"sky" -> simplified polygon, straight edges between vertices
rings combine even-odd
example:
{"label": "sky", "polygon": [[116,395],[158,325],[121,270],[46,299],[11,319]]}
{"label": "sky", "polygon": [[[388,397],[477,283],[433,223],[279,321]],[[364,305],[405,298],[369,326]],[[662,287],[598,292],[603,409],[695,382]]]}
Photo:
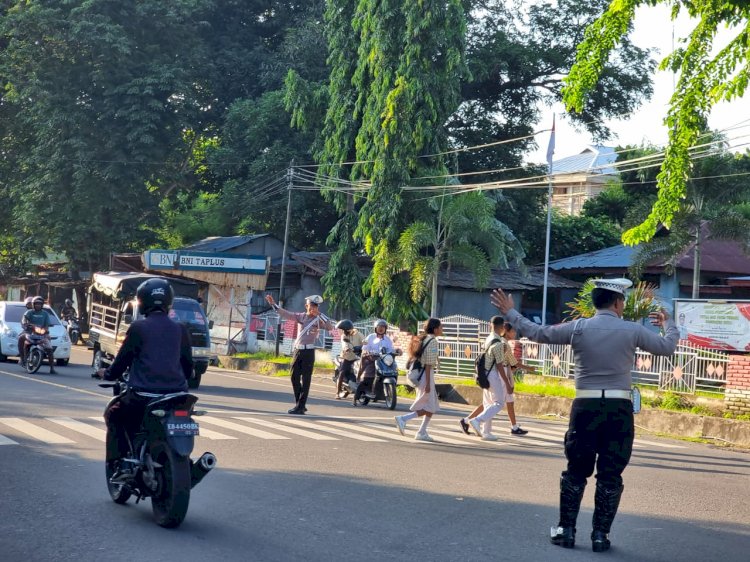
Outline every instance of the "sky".
{"label": "sky", "polygon": [[[606,122],[617,136],[607,142],[607,146],[651,144],[664,145],[667,140],[667,130],[662,123],[667,111],[668,103],[673,91],[673,76],[671,72],[656,70],[653,78],[654,93],[650,101],[643,105],[628,119]],[[672,31],[673,27],[667,7],[663,5],[652,7],[640,7],[636,13],[632,38],[635,44],[642,48],[656,48],[660,50],[652,56],[659,62],[672,51]],[[547,114],[539,124],[540,128],[550,128],[552,121],[552,112],[556,113],[556,146],[554,156],[555,160],[579,153],[594,142],[588,134],[576,131],[564,118],[564,109],[561,104],[545,110]],[[723,102],[715,106],[709,118],[709,126],[713,129],[723,129],[746,119],[750,119],[750,92],[744,98],[730,103]],[[529,155],[529,162],[545,163],[549,133],[545,133],[537,138],[539,149]],[[686,36],[693,27],[687,16],[678,18],[674,25],[675,45],[679,38]],[[733,35],[728,31],[721,31],[718,40],[727,40]],[[750,131],[745,129],[747,135]]]}

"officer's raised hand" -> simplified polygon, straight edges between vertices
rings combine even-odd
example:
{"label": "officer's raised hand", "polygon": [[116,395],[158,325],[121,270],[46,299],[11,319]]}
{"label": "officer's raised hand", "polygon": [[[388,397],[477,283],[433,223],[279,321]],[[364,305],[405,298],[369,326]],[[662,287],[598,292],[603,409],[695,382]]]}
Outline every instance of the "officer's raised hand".
{"label": "officer's raised hand", "polygon": [[492,291],[491,298],[490,297],[491,302],[495,307],[499,309],[502,314],[505,315],[512,309],[514,308],[514,302],[511,295],[506,293],[501,289],[499,288]]}
{"label": "officer's raised hand", "polygon": [[275,305],[275,301],[272,295],[268,294],[265,296],[265,300],[269,303],[268,304],[273,307]]}
{"label": "officer's raised hand", "polygon": [[650,313],[649,317],[652,324],[659,327],[663,327],[670,318],[669,314],[665,308],[661,308],[659,311]]}

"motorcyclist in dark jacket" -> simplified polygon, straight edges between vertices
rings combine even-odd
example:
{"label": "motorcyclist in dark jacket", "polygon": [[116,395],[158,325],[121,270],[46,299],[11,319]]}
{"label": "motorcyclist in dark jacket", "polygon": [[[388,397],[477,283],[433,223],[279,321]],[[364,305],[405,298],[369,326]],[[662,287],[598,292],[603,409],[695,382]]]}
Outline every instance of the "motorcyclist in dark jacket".
{"label": "motorcyclist in dark jacket", "polygon": [[117,450],[112,447],[113,443],[108,439],[107,460],[114,460],[127,454],[128,448],[123,429],[132,435],[139,428],[147,403],[154,398],[140,393],[165,394],[188,390],[187,379],[191,376],[193,367],[190,337],[185,326],[171,320],[168,315],[174,296],[172,287],[166,279],[154,278],[146,281],[138,287],[136,294],[140,309],[146,318],[133,322],[127,332],[121,348],[109,369],[100,369],[96,375],[106,380],[118,380],[129,368],[128,391],[116,398],[109,404],[104,414],[109,429],[117,433]]}

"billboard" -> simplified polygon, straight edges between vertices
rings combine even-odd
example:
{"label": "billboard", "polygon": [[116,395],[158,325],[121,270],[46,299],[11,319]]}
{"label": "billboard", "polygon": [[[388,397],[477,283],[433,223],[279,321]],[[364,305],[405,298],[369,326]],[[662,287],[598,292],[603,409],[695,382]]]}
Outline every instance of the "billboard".
{"label": "billboard", "polygon": [[687,340],[692,344],[717,350],[736,351],[750,351],[750,301],[679,300],[675,299],[675,319],[681,338]]}

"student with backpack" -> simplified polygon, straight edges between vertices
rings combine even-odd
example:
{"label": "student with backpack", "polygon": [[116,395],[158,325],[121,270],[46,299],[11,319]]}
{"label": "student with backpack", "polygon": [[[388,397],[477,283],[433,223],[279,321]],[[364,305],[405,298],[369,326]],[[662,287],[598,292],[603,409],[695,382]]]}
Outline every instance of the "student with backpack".
{"label": "student with backpack", "polygon": [[484,343],[483,353],[478,360],[477,367],[477,382],[483,389],[483,411],[476,416],[473,412],[468,419],[462,419],[462,429],[466,423],[485,441],[495,441],[499,440],[492,432],[492,421],[494,417],[503,407],[506,401],[507,395],[513,393],[513,383],[506,367],[509,362],[516,362],[514,357],[503,337],[504,329],[504,321],[502,317],[495,316],[490,320],[493,330]]}
{"label": "student with backpack", "polygon": [[415,436],[415,440],[431,442],[433,438],[427,433],[427,428],[431,420],[432,415],[438,411],[439,405],[434,376],[438,361],[438,343],[437,339],[442,333],[442,328],[440,320],[436,318],[430,318],[425,323],[421,334],[413,339],[409,348],[410,363],[420,360],[423,371],[416,385],[416,398],[410,409],[410,413],[395,417],[396,425],[400,433],[404,435],[407,422],[417,417],[422,417],[422,422],[418,431]]}

